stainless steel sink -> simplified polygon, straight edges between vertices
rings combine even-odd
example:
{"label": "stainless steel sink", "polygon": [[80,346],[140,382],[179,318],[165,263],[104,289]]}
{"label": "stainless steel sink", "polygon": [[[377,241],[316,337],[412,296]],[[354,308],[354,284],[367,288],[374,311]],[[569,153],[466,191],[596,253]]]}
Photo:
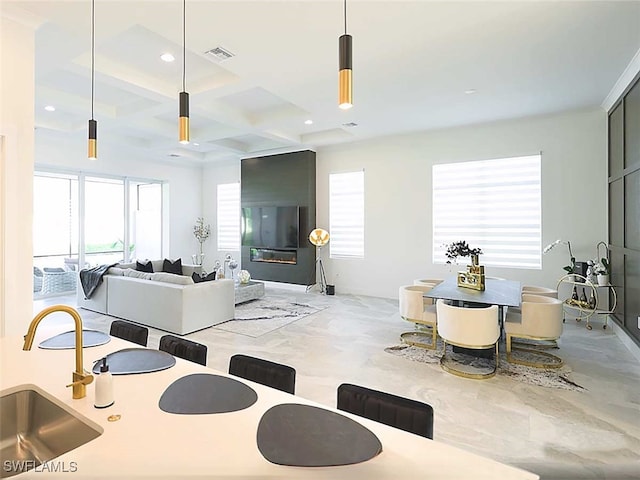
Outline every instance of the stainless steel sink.
{"label": "stainless steel sink", "polygon": [[[20,385],[0,392],[0,458],[3,462],[0,466],[0,478],[8,478],[28,470],[33,469],[100,436],[104,432],[101,427],[72,409],[35,385]],[[72,469],[74,465],[54,465],[60,472],[63,468]]]}

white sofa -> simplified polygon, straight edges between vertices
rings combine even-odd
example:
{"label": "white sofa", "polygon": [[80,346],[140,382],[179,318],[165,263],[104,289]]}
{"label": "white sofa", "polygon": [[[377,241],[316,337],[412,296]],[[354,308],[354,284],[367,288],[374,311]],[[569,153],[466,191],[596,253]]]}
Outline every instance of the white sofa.
{"label": "white sofa", "polygon": [[[227,279],[198,283],[194,283],[190,275],[200,267],[183,265],[183,277],[161,272],[149,274],[128,269],[121,267],[132,267],[127,263],[111,269],[103,278],[103,282],[95,291],[90,299],[85,299],[81,284],[77,290],[77,301],[79,307],[142,324],[180,335],[184,335],[230,320],[234,318],[234,281]],[[154,261],[154,271],[161,270],[162,261]]]}

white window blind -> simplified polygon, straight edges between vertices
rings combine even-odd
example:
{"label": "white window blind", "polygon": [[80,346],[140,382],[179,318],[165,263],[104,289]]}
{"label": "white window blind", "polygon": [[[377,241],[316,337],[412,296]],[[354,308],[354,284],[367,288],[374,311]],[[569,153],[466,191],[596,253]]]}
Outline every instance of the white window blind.
{"label": "white window blind", "polygon": [[351,257],[360,258],[364,257],[364,171],[330,174],[329,180],[330,222],[330,257]]}
{"label": "white window blind", "polygon": [[446,263],[446,246],[452,242],[464,240],[473,248],[481,247],[483,253],[479,259],[482,265],[516,268],[541,269],[541,155],[528,156],[438,165],[433,165],[433,263]]}
{"label": "white window blind", "polygon": [[240,251],[240,187],[239,183],[233,183],[229,184],[217,184],[217,247],[219,251],[225,251],[229,250],[236,251]]}

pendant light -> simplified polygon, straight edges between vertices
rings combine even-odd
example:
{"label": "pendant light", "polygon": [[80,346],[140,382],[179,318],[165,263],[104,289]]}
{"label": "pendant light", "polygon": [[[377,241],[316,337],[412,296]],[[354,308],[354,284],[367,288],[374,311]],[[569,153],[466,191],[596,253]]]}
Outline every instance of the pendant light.
{"label": "pendant light", "polygon": [[353,106],[352,91],[352,36],[347,34],[347,17],[346,0],[344,0],[344,17],[345,33],[339,37],[339,108],[344,109],[348,109]]}
{"label": "pendant light", "polygon": [[94,64],[95,60],[95,0],[91,0],[91,5],[91,118],[88,122],[88,160],[97,160],[97,122],[94,118],[94,96],[95,74],[95,68]]}
{"label": "pendant light", "polygon": [[179,95],[179,143],[184,144],[188,144],[190,140],[189,111],[189,95],[186,91],[186,0],[183,0],[183,61],[182,84],[182,90]]}

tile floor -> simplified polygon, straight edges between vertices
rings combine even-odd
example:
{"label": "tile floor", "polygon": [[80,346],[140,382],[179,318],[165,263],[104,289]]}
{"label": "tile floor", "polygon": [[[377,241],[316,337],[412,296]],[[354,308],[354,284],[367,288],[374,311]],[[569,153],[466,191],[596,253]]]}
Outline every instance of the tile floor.
{"label": "tile floor", "polygon": [[[528,385],[499,377],[484,381],[459,378],[446,373],[435,366],[415,362],[383,352],[385,347],[399,343],[398,334],[411,328],[399,317],[397,301],[372,297],[345,295],[329,296],[267,286],[266,295],[292,297],[298,302],[329,307],[258,338],[253,338],[215,329],[191,334],[186,337],[208,344],[208,367],[226,372],[229,357],[235,353],[246,353],[293,366],[297,371],[296,394],[329,406],[335,406],[336,387],[343,382],[355,383],[413,398],[431,404],[435,411],[434,439],[537,473],[544,479],[640,479],[640,364],[610,329],[602,330],[600,322],[593,322],[594,328],[591,332],[572,320],[566,322],[558,353],[573,370],[572,379],[587,389],[582,393]],[[112,318],[80,309],[86,327],[107,331]],[[34,313],[45,306],[60,303],[75,306],[75,296],[43,298],[34,302]],[[150,329],[149,347],[157,348],[162,331]],[[55,322],[72,324],[69,316],[54,314]]]}

